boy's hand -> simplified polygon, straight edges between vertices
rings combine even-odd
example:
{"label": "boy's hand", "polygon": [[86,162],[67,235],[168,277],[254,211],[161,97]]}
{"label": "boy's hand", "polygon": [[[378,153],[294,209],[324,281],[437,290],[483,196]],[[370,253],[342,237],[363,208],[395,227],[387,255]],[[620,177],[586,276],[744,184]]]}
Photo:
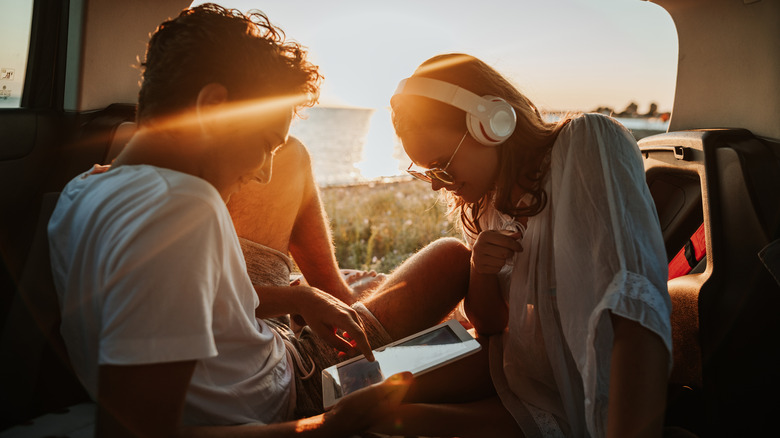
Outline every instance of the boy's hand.
{"label": "boy's hand", "polygon": [[329,411],[325,413],[325,425],[331,430],[348,435],[361,432],[379,423],[387,423],[395,410],[401,403],[414,379],[409,371],[393,375],[381,383],[375,384],[346,395]]}
{"label": "boy's hand", "polygon": [[[374,360],[373,352],[356,311],[345,303],[329,294],[313,287],[300,285],[292,287],[299,292],[300,301],[298,305],[297,314],[301,315],[310,328],[320,337],[339,351],[350,352],[356,347],[370,361]],[[345,339],[342,335],[345,331],[349,333],[350,339]]]}

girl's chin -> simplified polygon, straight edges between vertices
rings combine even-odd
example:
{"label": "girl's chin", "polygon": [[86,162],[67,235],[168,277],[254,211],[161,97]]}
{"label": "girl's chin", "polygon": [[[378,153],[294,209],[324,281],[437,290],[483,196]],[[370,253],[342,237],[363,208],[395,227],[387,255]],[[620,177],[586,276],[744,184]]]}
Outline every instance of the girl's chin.
{"label": "girl's chin", "polygon": [[470,203],[476,202],[479,198],[474,199],[474,194],[463,184],[448,191],[454,195],[464,200],[465,202]]}
{"label": "girl's chin", "polygon": [[477,202],[480,198],[466,195],[461,196],[459,195],[465,202],[470,204],[473,203]]}

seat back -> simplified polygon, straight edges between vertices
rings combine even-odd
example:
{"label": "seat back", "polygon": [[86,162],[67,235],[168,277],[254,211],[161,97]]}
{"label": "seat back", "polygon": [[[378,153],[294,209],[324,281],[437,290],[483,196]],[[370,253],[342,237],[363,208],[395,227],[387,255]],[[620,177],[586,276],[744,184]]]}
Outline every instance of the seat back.
{"label": "seat back", "polygon": [[106,156],[103,162],[105,164],[110,164],[119,154],[133,135],[137,128],[135,122],[127,122],[127,121],[118,125],[114,131],[111,143]]}
{"label": "seat back", "polygon": [[0,352],[0,362],[3,366],[1,399],[3,426],[8,426],[44,413],[58,410],[89,399],[72,370],[59,329],[60,325],[60,312],[51,272],[47,232],[47,224],[58,198],[58,193],[48,193],[44,195],[32,247],[20,279],[2,335],[2,348]]}
{"label": "seat back", "polygon": [[[704,270],[695,269],[668,282],[673,308],[672,318],[675,364],[670,381],[672,388],[668,416],[677,421],[688,421],[694,416],[696,425],[678,424],[703,435],[718,434],[745,436],[761,435],[773,429],[772,414],[780,405],[776,398],[768,403],[763,396],[780,390],[780,348],[780,320],[775,315],[780,304],[780,288],[758,256],[761,251],[780,237],[780,203],[777,191],[780,186],[780,144],[755,137],[747,130],[691,130],[643,138],[639,146],[644,157],[648,183],[657,208],[670,261],[700,225],[704,224],[706,254]],[[674,400],[681,395],[684,400]]]}
{"label": "seat back", "polygon": [[59,330],[60,324],[59,305],[52,280],[47,235],[48,220],[56,204],[59,190],[79,172],[87,170],[91,164],[109,161],[120,151],[134,131],[134,106],[116,104],[98,112],[79,115],[79,131],[58,154],[56,163],[48,173],[47,191],[41,195],[25,192],[25,199],[32,204],[41,199],[40,209],[34,219],[27,217],[10,222],[8,231],[22,233],[19,223],[32,229],[25,252],[15,251],[5,247],[1,248],[4,256],[11,251],[24,262],[9,287],[8,300],[4,296],[0,329],[0,422],[0,430],[27,420],[90,399],[73,373]]}

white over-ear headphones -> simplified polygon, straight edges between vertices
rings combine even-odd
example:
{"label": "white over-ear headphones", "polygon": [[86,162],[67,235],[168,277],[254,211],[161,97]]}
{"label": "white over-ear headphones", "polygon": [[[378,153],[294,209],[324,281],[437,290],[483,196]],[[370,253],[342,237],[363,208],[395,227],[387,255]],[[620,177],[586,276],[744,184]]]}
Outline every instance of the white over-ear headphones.
{"label": "white over-ear headphones", "polygon": [[394,95],[416,95],[425,97],[445,103],[465,111],[468,130],[472,137],[483,145],[494,146],[501,144],[513,133],[516,123],[516,115],[513,107],[501,98],[488,95],[481,97],[461,87],[439,80],[421,77],[411,77],[401,81]]}

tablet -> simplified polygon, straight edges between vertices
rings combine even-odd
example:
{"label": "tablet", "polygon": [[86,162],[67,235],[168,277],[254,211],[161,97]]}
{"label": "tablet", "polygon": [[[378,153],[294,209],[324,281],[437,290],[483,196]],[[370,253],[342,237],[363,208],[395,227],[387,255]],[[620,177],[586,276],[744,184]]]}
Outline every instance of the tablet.
{"label": "tablet", "polygon": [[481,346],[460,323],[453,319],[446,322],[374,350],[375,362],[370,362],[362,355],[322,370],[323,406],[329,408],[345,395],[372,384],[381,382],[386,378],[400,372],[408,371],[418,376],[481,350]]}

